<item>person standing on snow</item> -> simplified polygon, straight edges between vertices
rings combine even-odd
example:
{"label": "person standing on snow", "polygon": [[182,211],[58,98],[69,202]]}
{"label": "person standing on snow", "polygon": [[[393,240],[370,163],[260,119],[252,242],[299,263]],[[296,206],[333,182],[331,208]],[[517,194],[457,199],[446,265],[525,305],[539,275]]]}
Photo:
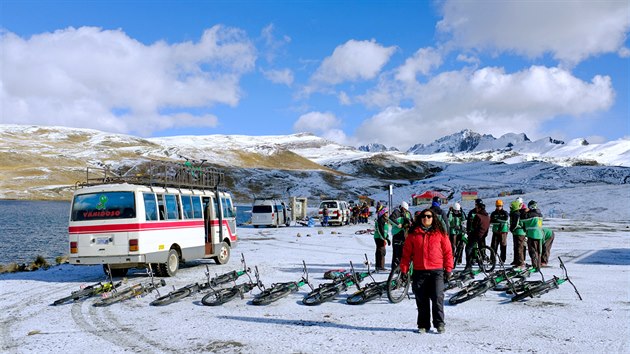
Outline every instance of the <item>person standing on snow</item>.
{"label": "person standing on snow", "polygon": [[440,206],[441,205],[439,197],[436,196],[432,198],[432,205],[430,208],[438,218],[441,223],[442,221],[443,227],[443,228],[446,232],[448,236],[450,232],[448,224],[448,217],[445,211],[442,210]]}
{"label": "person standing on snow", "polygon": [[477,210],[477,205],[483,203],[482,199],[479,199],[479,198],[475,200],[475,204],[474,206],[469,212],[466,219],[466,231],[469,237],[471,237],[470,236],[472,232],[472,222],[476,214]]}
{"label": "person standing on snow", "polygon": [[510,231],[513,235],[514,253],[514,258],[511,264],[516,267],[525,267],[526,251],[526,234],[524,229],[520,225],[521,207],[522,203],[517,199],[510,204]]}
{"label": "person standing on snow", "polygon": [[550,255],[552,244],[555,238],[555,232],[548,228],[543,228],[543,241],[541,255],[541,267],[545,267],[547,266]]}
{"label": "person standing on snow", "polygon": [[412,261],[413,263],[412,288],[415,295],[418,314],[417,319],[418,333],[427,333],[431,327],[431,314],[433,318],[433,325],[439,333],[445,333],[444,302],[444,282],[449,280],[453,265],[452,250],[448,235],[434,213],[430,208],[416,214],[403,248],[403,253],[400,265],[401,277],[406,277]]}
{"label": "person standing on snow", "polygon": [[403,201],[398,209],[397,207],[391,214],[390,219],[393,223],[392,228],[392,249],[393,253],[391,265],[392,269],[396,268],[400,262],[402,255],[403,246],[406,238],[409,227],[411,225],[412,221],[411,213],[409,211],[409,207],[407,202]]}
{"label": "person standing on snow", "polygon": [[327,206],[325,205],[322,211],[322,218],[323,216],[322,225],[323,227],[327,227],[328,226],[329,216],[329,211]]}
{"label": "person standing on snow", "polygon": [[490,217],[485,209],[485,204],[480,203],[476,205],[476,212],[471,224],[472,231],[469,235],[468,242],[465,249],[466,255],[466,263],[465,270],[467,271],[472,269],[473,255],[473,249],[476,242],[479,248],[485,245],[485,238],[487,237],[490,226]]}
{"label": "person standing on snow", "polygon": [[507,233],[509,229],[508,225],[509,221],[509,214],[503,208],[503,202],[500,198],[495,204],[496,209],[490,214],[490,220],[492,227],[492,236],[491,247],[498,256],[499,254],[498,250],[500,245],[500,255],[499,257],[502,263],[505,263],[507,252]]}
{"label": "person standing on snow", "polygon": [[528,204],[524,212],[521,216],[519,223],[525,231],[527,239],[527,246],[532,264],[533,268],[540,269],[541,265],[541,257],[542,245],[544,238],[543,227],[542,229],[543,221],[543,215],[537,208],[537,203],[532,199]]}
{"label": "person standing on snow", "polygon": [[386,271],[385,265],[386,245],[392,244],[389,238],[390,219],[389,220],[387,207],[381,207],[377,214],[377,218],[375,222],[374,238],[376,246],[375,257],[376,271]]}
{"label": "person standing on snow", "polygon": [[449,227],[449,236],[452,248],[453,254],[455,254],[455,250],[456,244],[460,241],[462,237],[465,232],[465,213],[461,210],[461,206],[459,202],[456,202],[454,206],[448,210],[447,216]]}

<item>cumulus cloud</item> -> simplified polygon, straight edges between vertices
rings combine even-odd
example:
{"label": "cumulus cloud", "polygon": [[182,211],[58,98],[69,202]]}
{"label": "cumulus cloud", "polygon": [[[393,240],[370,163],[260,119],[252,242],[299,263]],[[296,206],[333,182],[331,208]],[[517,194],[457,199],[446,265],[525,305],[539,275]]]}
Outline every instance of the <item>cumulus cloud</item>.
{"label": "cumulus cloud", "polygon": [[415,82],[417,74],[428,75],[432,69],[439,67],[442,63],[442,57],[441,53],[433,48],[421,48],[411,57],[407,59],[403,65],[398,68],[395,78],[400,81],[405,82]]}
{"label": "cumulus cloud", "polygon": [[469,1],[447,0],[442,5],[443,18],[437,25],[438,30],[451,36],[453,45],[465,48],[481,49],[513,52],[530,57],[539,57],[548,53],[565,65],[575,65],[586,58],[604,53],[615,53],[623,46],[630,23],[627,1],[584,1],[576,2],[556,0],[546,1]]}
{"label": "cumulus cloud", "polygon": [[291,37],[285,35],[277,37],[274,34],[275,26],[272,24],[268,24],[261,32],[261,36],[263,40],[264,44],[264,52],[263,56],[268,63],[273,63],[278,55],[283,52],[284,48],[291,42]]}
{"label": "cumulus cloud", "polygon": [[341,144],[347,144],[348,138],[344,132],[340,128],[341,122],[333,113],[327,112],[309,112],[299,117],[299,119],[294,123],[293,128],[295,132],[308,132]]}
{"label": "cumulus cloud", "polygon": [[294,75],[292,69],[284,68],[286,69],[270,70],[261,70],[265,78],[274,83],[279,84],[283,84],[287,86],[291,86],[294,80]]}
{"label": "cumulus cloud", "polygon": [[256,58],[255,48],[242,30],[214,26],[203,33],[199,41],[170,44],[162,42],[146,45],[130,37],[120,30],[105,30],[93,27],[69,28],[49,33],[38,34],[26,39],[6,31],[0,35],[0,45],[3,49],[2,67],[7,68],[0,79],[0,100],[3,106],[0,117],[3,123],[58,125],[92,128],[116,132],[149,134],[160,129],[189,126],[217,126],[218,120],[214,115],[182,113],[191,108],[207,108],[217,104],[237,106],[241,95],[239,81],[242,75],[253,70]]}
{"label": "cumulus cloud", "polygon": [[336,47],[332,55],[324,59],[322,63],[310,79],[316,84],[333,85],[348,81],[355,81],[373,79],[387,62],[395,50],[395,47],[385,47],[375,42],[375,40],[367,41],[350,40],[341,46]]}
{"label": "cumulus cloud", "polygon": [[546,121],[562,115],[579,116],[610,108],[614,100],[614,93],[610,77],[597,75],[589,82],[585,82],[564,69],[533,66],[527,69],[509,74],[500,68],[488,67],[472,71],[465,70],[440,73],[425,84],[418,85],[413,98],[414,106],[410,108],[391,107],[365,121],[357,130],[356,137],[362,143],[376,142],[405,149],[417,143],[428,143],[439,137],[467,128],[497,136],[514,131],[533,133]]}

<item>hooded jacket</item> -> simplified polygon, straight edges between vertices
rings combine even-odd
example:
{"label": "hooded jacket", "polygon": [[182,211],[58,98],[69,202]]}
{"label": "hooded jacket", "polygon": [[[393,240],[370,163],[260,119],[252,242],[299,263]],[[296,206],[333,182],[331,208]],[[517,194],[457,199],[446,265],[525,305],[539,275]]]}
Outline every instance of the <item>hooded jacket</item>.
{"label": "hooded jacket", "polygon": [[483,209],[478,209],[477,212],[472,221],[472,229],[469,237],[473,240],[479,240],[486,237],[488,235],[488,231],[490,227],[490,218],[487,212]]}
{"label": "hooded jacket", "polygon": [[400,266],[402,272],[405,273],[409,270],[410,262],[413,261],[413,270],[443,270],[449,274],[453,268],[453,258],[451,244],[448,235],[432,228],[426,231],[419,227],[414,227],[409,233],[404,245]]}

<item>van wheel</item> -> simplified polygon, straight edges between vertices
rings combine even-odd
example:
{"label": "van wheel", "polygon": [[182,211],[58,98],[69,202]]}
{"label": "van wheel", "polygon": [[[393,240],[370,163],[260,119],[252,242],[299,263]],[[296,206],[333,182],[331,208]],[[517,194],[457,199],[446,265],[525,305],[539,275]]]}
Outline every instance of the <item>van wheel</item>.
{"label": "van wheel", "polygon": [[[125,277],[128,272],[128,268],[111,268],[111,276],[114,277]],[[108,268],[106,264],[103,265],[103,270],[105,274],[109,276]]]}
{"label": "van wheel", "polygon": [[229,261],[231,252],[231,248],[230,247],[226,242],[222,242],[221,245],[218,256],[217,256],[213,258],[216,263],[221,265],[225,264]]}
{"label": "van wheel", "polygon": [[177,272],[179,268],[179,256],[178,252],[174,249],[170,249],[168,254],[166,263],[162,263],[158,265],[159,270],[158,274],[162,276],[169,277],[174,277]]}
{"label": "van wheel", "polygon": [[258,228],[260,226],[258,225],[254,225],[254,228]]}

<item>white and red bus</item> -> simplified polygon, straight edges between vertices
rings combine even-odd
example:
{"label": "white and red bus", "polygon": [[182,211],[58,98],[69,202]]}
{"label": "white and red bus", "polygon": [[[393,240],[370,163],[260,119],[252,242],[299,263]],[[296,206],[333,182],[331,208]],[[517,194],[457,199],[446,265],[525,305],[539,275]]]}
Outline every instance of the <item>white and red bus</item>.
{"label": "white and red bus", "polygon": [[123,179],[102,178],[100,183],[86,183],[75,191],[71,205],[69,232],[70,264],[89,265],[102,264],[105,270],[110,269],[115,276],[124,276],[129,268],[144,267],[150,264],[159,276],[174,276],[182,261],[204,258],[212,258],[219,264],[227,264],[232,249],[238,242],[236,230],[236,213],[230,193],[219,191],[215,184],[214,190],[197,188],[204,184],[175,182],[172,178],[160,187],[153,177],[150,183],[125,183]]}

